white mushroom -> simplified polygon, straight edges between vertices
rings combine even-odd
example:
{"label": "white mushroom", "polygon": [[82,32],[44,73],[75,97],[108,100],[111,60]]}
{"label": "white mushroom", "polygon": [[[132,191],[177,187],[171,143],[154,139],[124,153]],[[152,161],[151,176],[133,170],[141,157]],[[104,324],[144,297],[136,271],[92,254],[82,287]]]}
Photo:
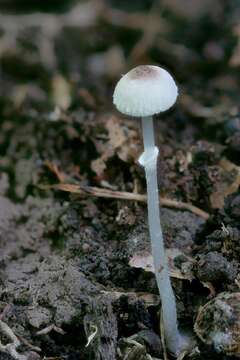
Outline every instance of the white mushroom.
{"label": "white mushroom", "polygon": [[133,69],[123,76],[117,84],[113,96],[113,101],[117,109],[121,112],[125,114],[138,117],[142,117],[143,139],[144,143],[144,151],[139,159],[139,163],[145,168],[147,184],[148,210],[148,217],[150,234],[156,279],[160,294],[162,306],[164,330],[168,349],[175,355],[179,354],[183,347],[183,339],[178,332],[176,305],[175,297],[173,291],[170,280],[167,261],[165,254],[163,237],[160,219],[159,196],[157,178],[157,158],[159,150],[155,145],[153,121],[153,115],[167,110],[175,103],[178,93],[177,87],[171,75],[165,70],[157,66],[143,65]]}
{"label": "white mushroom", "polygon": [[113,96],[113,102],[118,110],[122,113],[131,116],[142,117],[151,116],[167,110],[175,103],[178,93],[177,87],[171,75],[165,70],[157,66],[143,65],[135,68],[130,71],[121,78],[117,84]]}

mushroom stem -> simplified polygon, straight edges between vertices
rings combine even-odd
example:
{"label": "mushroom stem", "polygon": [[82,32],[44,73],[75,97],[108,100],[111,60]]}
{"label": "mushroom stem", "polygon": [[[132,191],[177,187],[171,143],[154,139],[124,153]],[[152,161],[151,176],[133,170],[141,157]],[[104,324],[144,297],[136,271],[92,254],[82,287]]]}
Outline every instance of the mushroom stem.
{"label": "mushroom stem", "polygon": [[144,145],[144,151],[139,159],[139,163],[145,168],[147,187],[148,218],[152,250],[155,272],[156,279],[161,299],[163,317],[163,321],[166,343],[169,350],[176,355],[179,351],[180,339],[177,322],[176,302],[170,280],[167,261],[164,248],[164,244],[162,230],[160,220],[160,209],[157,176],[157,159],[159,150],[155,145],[154,135],[153,120],[152,116],[142,118],[143,137]]}

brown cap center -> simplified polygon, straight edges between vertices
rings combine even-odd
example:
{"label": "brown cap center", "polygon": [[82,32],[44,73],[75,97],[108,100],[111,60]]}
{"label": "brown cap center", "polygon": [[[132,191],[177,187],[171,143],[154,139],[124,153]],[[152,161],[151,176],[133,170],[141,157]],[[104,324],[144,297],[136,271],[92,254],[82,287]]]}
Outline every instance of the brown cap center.
{"label": "brown cap center", "polygon": [[129,72],[129,78],[133,80],[148,78],[153,78],[157,75],[157,71],[155,68],[155,67],[147,65],[140,65]]}

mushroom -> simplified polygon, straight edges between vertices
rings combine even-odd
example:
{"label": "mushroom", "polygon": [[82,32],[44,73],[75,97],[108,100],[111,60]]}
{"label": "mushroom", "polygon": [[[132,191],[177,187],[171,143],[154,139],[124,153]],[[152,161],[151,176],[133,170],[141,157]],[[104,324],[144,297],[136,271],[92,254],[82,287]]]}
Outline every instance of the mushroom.
{"label": "mushroom", "polygon": [[139,159],[139,163],[145,168],[147,187],[148,219],[155,273],[157,283],[161,299],[164,330],[167,347],[173,354],[177,355],[182,351],[185,341],[178,331],[176,304],[175,298],[171,284],[166,256],[165,254],[163,237],[160,219],[160,209],[157,176],[157,159],[159,151],[155,145],[153,121],[153,115],[168,110],[175,103],[178,93],[177,87],[171,75],[165,70],[157,66],[147,65],[141,65],[131,70],[120,79],[116,86],[113,96],[113,103],[120,112],[127,115],[138,117],[142,117],[143,140],[144,144],[144,151]]}

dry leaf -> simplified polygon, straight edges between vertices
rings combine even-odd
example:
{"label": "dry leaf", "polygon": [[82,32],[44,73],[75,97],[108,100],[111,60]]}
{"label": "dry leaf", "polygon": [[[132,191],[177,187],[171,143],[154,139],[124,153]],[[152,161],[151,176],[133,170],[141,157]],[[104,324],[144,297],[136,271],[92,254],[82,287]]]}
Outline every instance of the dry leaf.
{"label": "dry leaf", "polygon": [[[171,249],[167,249],[166,251],[166,255],[168,259],[169,270],[170,272],[170,276],[174,278],[191,281],[194,277],[194,276],[191,270],[192,266],[190,266],[194,263],[194,259],[182,253],[179,249],[173,248]],[[143,253],[134,254],[132,258],[130,259],[129,264],[132,267],[144,269],[145,271],[149,271],[153,273],[154,273],[153,260],[152,254],[148,252],[141,252]],[[186,258],[186,262],[187,266],[185,266],[184,271],[176,267],[174,263],[174,259],[179,256],[183,256]]]}
{"label": "dry leaf", "polygon": [[91,168],[98,176],[102,176],[106,168],[106,162],[110,159],[116,154],[121,160],[125,162],[129,162],[133,161],[136,162],[140,152],[139,137],[136,130],[129,128],[131,127],[126,126],[127,122],[125,120],[124,122],[116,116],[113,116],[106,120],[104,126],[108,132],[108,136],[105,142],[101,139],[101,141],[96,140],[95,144],[98,152],[102,154],[99,158],[91,162]]}
{"label": "dry leaf", "polygon": [[226,159],[220,159],[222,160],[219,162],[219,166],[223,169],[222,170],[229,173],[235,171],[236,175],[233,182],[229,185],[230,184],[225,184],[222,181],[219,185],[219,189],[218,189],[210,195],[210,199],[212,208],[218,209],[222,209],[224,206],[225,198],[231,194],[237,191],[240,185],[240,167],[232,163]]}
{"label": "dry leaf", "polygon": [[[192,272],[193,265],[195,261],[192,257],[186,255],[177,248],[173,248],[171,249],[166,249],[166,255],[168,259],[168,262],[170,274],[171,277],[176,279],[192,281],[195,277],[193,271]],[[136,268],[140,268],[146,271],[150,271],[150,272],[154,273],[153,260],[152,255],[148,252],[141,252],[143,253],[134,254],[130,260],[129,263],[130,266]],[[202,285],[209,290],[210,295],[208,296],[213,297],[215,294],[215,289],[211,283],[201,281]],[[175,266],[174,259],[178,256],[183,256],[187,260],[181,264],[181,269]]]}
{"label": "dry leaf", "polygon": [[91,164],[91,169],[99,176],[101,176],[104,172],[106,168],[106,164],[103,158],[101,157],[97,159],[92,161]]}

